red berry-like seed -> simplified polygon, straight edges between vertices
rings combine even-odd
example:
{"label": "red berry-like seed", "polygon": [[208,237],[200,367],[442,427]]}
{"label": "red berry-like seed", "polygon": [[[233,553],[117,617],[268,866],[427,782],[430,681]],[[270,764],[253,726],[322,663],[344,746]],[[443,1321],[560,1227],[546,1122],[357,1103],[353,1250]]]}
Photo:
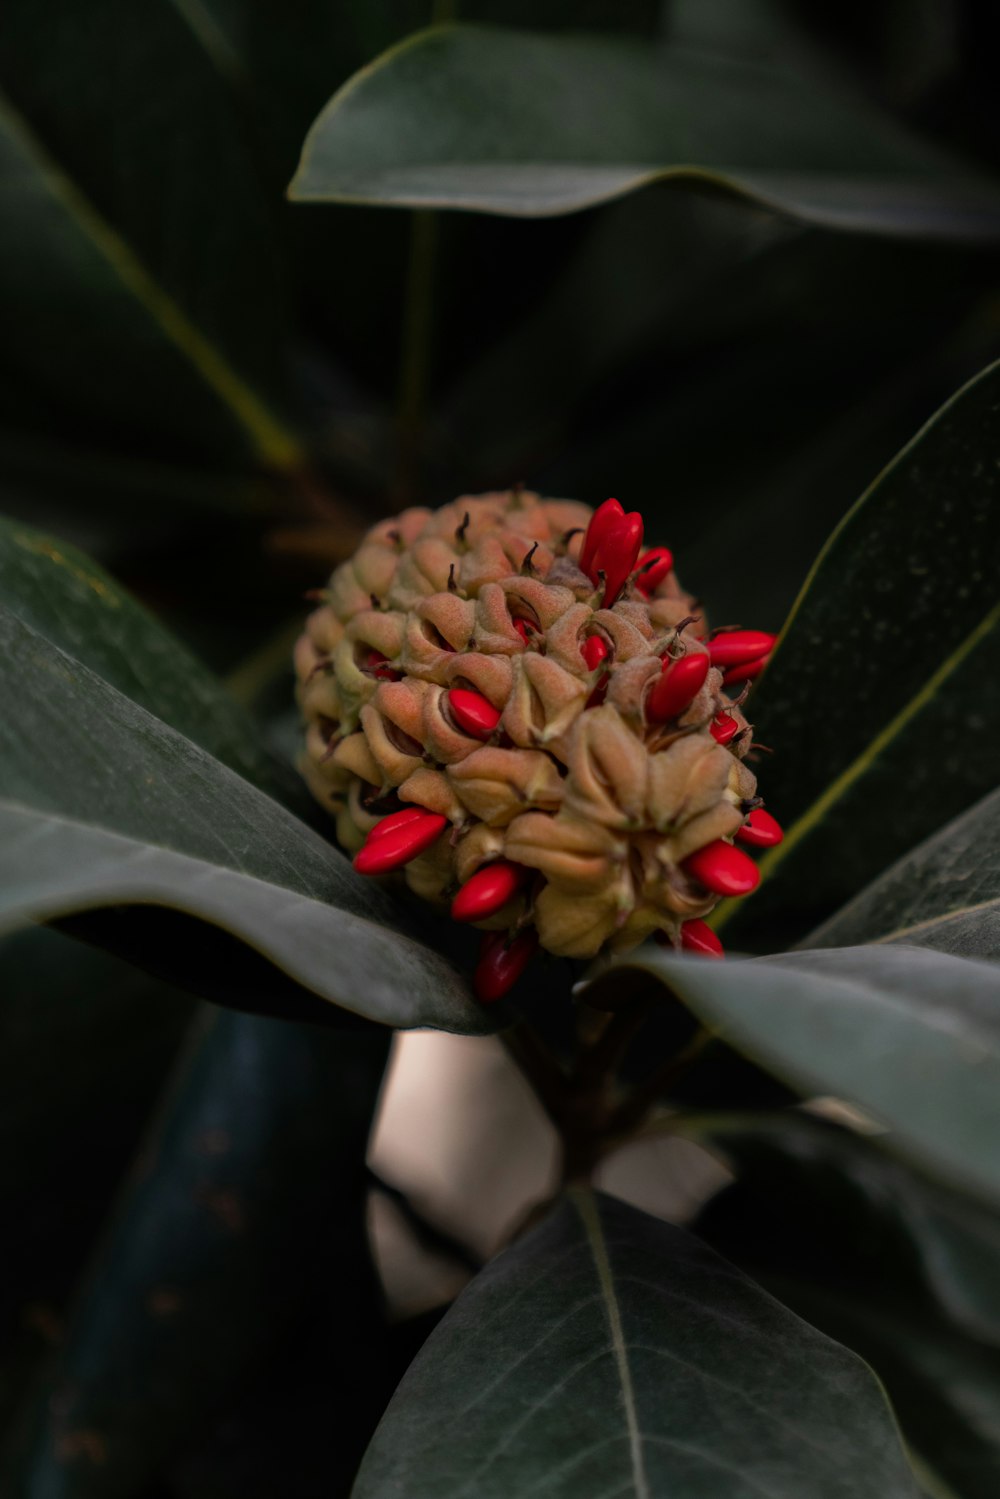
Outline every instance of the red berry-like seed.
{"label": "red berry-like seed", "polygon": [[515,629],[525,643],[527,643],[530,633],[530,629],[526,620],[520,617],[512,617],[512,623]]}
{"label": "red berry-like seed", "polygon": [[754,661],[768,654],[778,637],[768,632],[749,630],[736,630],[722,633],[714,637],[708,645],[713,665],[723,669]]}
{"label": "red berry-like seed", "polygon": [[616,498],[608,498],[595,512],[587,528],[581,548],[578,564],[580,569],[584,574],[593,578],[592,565],[598,545],[610,524],[624,516],[623,508]]}
{"label": "red berry-like seed", "polygon": [[684,861],[683,866],[687,873],[708,890],[721,896],[736,897],[749,894],[757,887],[760,878],[759,868],[746,853],[719,838],[702,847]]}
{"label": "red berry-like seed", "polygon": [[673,568],[673,555],[668,548],[652,548],[639,558],[637,564],[636,586],[642,594],[648,597],[652,595],[658,586]]}
{"label": "red berry-like seed", "polygon": [[746,821],[735,835],[739,841],[750,846],[762,848],[775,847],[783,841],[784,832],[777,820],[763,808],[756,808],[749,814]]}
{"label": "red berry-like seed", "polygon": [[643,521],[639,512],[630,512],[608,527],[596,550],[591,573],[596,583],[599,572],[603,571],[605,582],[602,607],[611,608],[633,570],[642,545],[643,533]]}
{"label": "red berry-like seed", "polygon": [[464,922],[473,922],[485,920],[494,915],[511,899],[526,881],[529,873],[524,867],[505,860],[498,860],[479,869],[474,873],[454,898],[451,909],[453,919]]}
{"label": "red berry-like seed", "polygon": [[609,651],[608,647],[604,640],[598,635],[590,635],[585,641],[581,649],[581,653],[588,668],[594,670],[608,657]]}
{"label": "red berry-like seed", "polygon": [[447,825],[447,818],[441,815],[427,812],[422,817],[408,821],[390,832],[369,839],[354,857],[354,867],[360,874],[373,875],[387,873],[408,863],[432,845]]}
{"label": "red berry-like seed", "polygon": [[710,731],[713,737],[720,746],[724,746],[730,743],[739,732],[739,723],[730,715],[724,711],[714,718],[710,725]]}
{"label": "red berry-like seed", "polygon": [[488,739],[496,728],[501,718],[501,711],[497,709],[482,695],[469,689],[453,688],[448,694],[448,704],[455,723],[466,733],[475,738]]}
{"label": "red berry-like seed", "polygon": [[401,675],[390,664],[388,659],[385,655],[374,648],[370,648],[365,658],[364,670],[379,679],[384,680],[399,680]]}
{"label": "red berry-like seed", "polygon": [[689,920],[682,925],[680,933],[682,949],[708,957],[717,959],[724,957],[724,948],[719,938],[703,920]]}
{"label": "red berry-like seed", "polygon": [[679,716],[691,703],[705,682],[710,664],[708,655],[701,651],[690,653],[674,661],[665,660],[660,675],[647,695],[645,709],[646,720],[651,724],[664,723]]}
{"label": "red berry-like seed", "polygon": [[367,836],[366,843],[383,837],[399,828],[429,815],[426,808],[418,806],[410,806],[388,815],[380,820]]}
{"label": "red berry-like seed", "polygon": [[771,655],[769,654],[759,659],[729,668],[723,672],[723,681],[727,684],[734,684],[753,679],[760,675],[771,660]]}
{"label": "red berry-like seed", "polygon": [[485,933],[473,979],[475,991],[480,1001],[485,1004],[497,1001],[511,989],[538,949],[538,936],[532,928],[521,932],[507,947],[505,932]]}

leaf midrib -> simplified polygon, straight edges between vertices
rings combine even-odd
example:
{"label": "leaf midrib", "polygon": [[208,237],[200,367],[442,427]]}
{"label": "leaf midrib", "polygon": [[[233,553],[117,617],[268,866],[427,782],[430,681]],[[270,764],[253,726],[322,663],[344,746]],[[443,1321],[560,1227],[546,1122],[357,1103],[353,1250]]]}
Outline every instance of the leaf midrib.
{"label": "leaf midrib", "polygon": [[580,1217],[594,1261],[607,1318],[611,1344],[621,1388],[636,1499],[653,1499],[646,1472],[633,1383],[619,1306],[602,1226],[592,1191],[584,1188],[570,1189],[569,1195]]}

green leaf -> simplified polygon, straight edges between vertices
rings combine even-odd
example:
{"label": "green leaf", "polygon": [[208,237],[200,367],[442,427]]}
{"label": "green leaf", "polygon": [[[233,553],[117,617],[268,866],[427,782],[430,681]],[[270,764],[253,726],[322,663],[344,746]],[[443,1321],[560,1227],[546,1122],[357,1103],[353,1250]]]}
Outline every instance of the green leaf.
{"label": "green leaf", "polygon": [[940,410],[857,502],[823,549],[788,621],[774,660],[752,702],[752,714],[765,741],[780,749],[764,778],[764,793],[786,830],[785,841],[760,861],[764,885],[745,909],[729,907],[717,923],[730,940],[756,947],[800,936],[918,842],[996,785],[995,737],[1000,729],[1000,699],[982,688],[1000,673],[1000,471],[992,460],[1000,395],[1000,364],[995,364],[964,387]]}
{"label": "green leaf", "polygon": [[[0,683],[6,710],[0,725],[0,774],[6,795],[0,806],[0,929],[118,905],[160,906],[185,913],[233,934],[312,993],[384,1023],[482,1030],[485,1017],[449,963],[401,932],[402,915],[385,893],[355,874],[345,858],[276,803],[7,611],[0,608]],[[182,968],[189,955],[183,944],[170,954]],[[229,1001],[240,1004],[240,985],[236,980]],[[197,953],[185,983],[197,980]]]}
{"label": "green leaf", "polygon": [[365,1146],[390,1041],[386,1031],[335,1031],[215,1011],[205,1015],[140,1159],[141,1165],[80,1295],[63,1344],[23,1418],[21,1454],[11,1488],[26,1499],[94,1499],[145,1491],[184,1453],[255,1374],[265,1369],[298,1325],[314,1328],[326,1347],[328,1380],[339,1374],[340,1386],[327,1407],[326,1432],[349,1479],[364,1434],[356,1430],[362,1388],[378,1378],[379,1295],[365,1237]]}
{"label": "green leaf", "polygon": [[1000,958],[1000,792],[998,788],[901,859],[832,918],[810,936],[809,947],[844,946],[873,941],[914,943],[966,957]]}
{"label": "green leaf", "polygon": [[737,1183],[712,1200],[699,1219],[696,1231],[809,1320],[862,1355],[885,1382],[909,1444],[964,1499],[993,1499],[1000,1481],[1000,1302],[996,1271],[1000,1242],[1000,1219],[957,1194],[930,1183],[885,1156],[870,1142],[804,1114],[750,1118],[735,1116],[685,1120],[682,1132],[720,1154],[737,1173]]}
{"label": "green leaf", "polygon": [[21,523],[0,517],[0,603],[26,626],[86,666],[112,686],[247,779],[273,794],[289,794],[290,773],[264,750],[254,724],[210,672],[97,564],[68,543],[45,535]]}
{"label": "green leaf", "polygon": [[397,46],[345,85],[320,114],[307,139],[291,192],[294,199],[458,208],[525,216],[573,212],[660,180],[715,188],[810,221],[843,228],[944,237],[994,237],[1000,230],[1000,189],[964,169],[945,154],[916,140],[859,99],[832,91],[821,78],[694,51],[687,53],[607,38],[542,36],[493,28],[452,26],[427,30]]}
{"label": "green leaf", "polygon": [[1000,967],[916,947],[885,945],[794,952],[770,958],[715,963],[647,949],[610,967],[596,982],[615,984],[620,969],[634,967],[655,975],[726,1041],[801,1089],[851,1100],[889,1129],[888,1144],[958,1184],[991,1198],[1000,1199]]}
{"label": "green leaf", "polygon": [[360,1471],[353,1499],[375,1499],[392,1492],[446,1499],[474,1493],[488,1499],[527,1495],[693,1499],[752,1499],[766,1492],[770,1499],[893,1499],[915,1491],[881,1392],[860,1361],[804,1324],[690,1235],[610,1198],[580,1189],[476,1278],[425,1344],[390,1405]]}
{"label": "green leaf", "polygon": [[61,413],[59,425],[101,423],[109,431],[184,439],[194,446],[249,450],[273,466],[288,468],[301,462],[300,444],[284,418],[280,307],[270,208],[234,100],[190,15],[197,9],[155,0],[138,8],[127,0],[106,0],[97,8],[52,0],[42,24],[31,0],[9,0],[0,19],[0,210],[8,227],[0,245],[5,362],[51,420],[53,402]]}

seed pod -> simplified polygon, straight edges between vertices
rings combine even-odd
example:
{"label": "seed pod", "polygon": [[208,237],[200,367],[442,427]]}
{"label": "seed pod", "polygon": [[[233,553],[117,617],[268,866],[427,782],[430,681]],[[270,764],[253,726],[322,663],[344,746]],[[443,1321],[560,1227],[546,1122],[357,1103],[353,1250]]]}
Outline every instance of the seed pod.
{"label": "seed pod", "polygon": [[[626,949],[656,932],[690,951],[718,897],[752,889],[758,867],[732,840],[763,847],[781,831],[754,803],[757,783],[745,760],[753,730],[722,687],[763,670],[775,638],[761,631],[725,630],[714,635],[678,581],[668,549],[654,547],[639,557],[642,517],[609,500],[594,516],[584,506],[518,491],[461,497],[438,511],[415,509],[373,527],[353,559],[336,569],[294,652],[299,700],[306,723],[303,771],[313,792],[337,819],[337,836],[364,868],[397,868],[413,892],[434,903],[454,902],[458,918],[484,925],[531,920],[532,931],[490,941],[477,981],[484,996],[504,992],[537,945],[576,959]],[[390,792],[406,805],[385,815]]]}

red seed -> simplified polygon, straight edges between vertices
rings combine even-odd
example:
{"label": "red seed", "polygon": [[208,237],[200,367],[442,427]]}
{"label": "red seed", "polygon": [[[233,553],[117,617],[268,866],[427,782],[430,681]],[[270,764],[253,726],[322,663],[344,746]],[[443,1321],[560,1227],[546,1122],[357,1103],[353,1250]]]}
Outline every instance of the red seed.
{"label": "red seed", "polygon": [[538,948],[538,938],[534,929],[527,929],[514,938],[510,944],[506,946],[506,933],[493,931],[484,935],[479,958],[473,977],[475,991],[480,1001],[485,1004],[497,1001],[511,989],[523,972]]}
{"label": "red seed", "polygon": [[491,736],[501,719],[501,710],[496,709],[483,695],[469,689],[453,688],[448,694],[448,703],[452,716],[459,727],[466,733],[473,737],[485,740]]}
{"label": "red seed", "polygon": [[724,957],[724,948],[719,938],[704,920],[689,920],[682,925],[680,934],[682,949],[715,959]]}
{"label": "red seed", "polygon": [[699,651],[690,653],[674,661],[665,660],[659,679],[655,682],[646,699],[645,713],[648,723],[664,723],[679,716],[690,704],[705,682],[710,664],[708,654]]}
{"label": "red seed", "polygon": [[784,832],[777,820],[764,809],[757,808],[750,813],[746,821],[735,835],[739,841],[750,846],[762,848],[774,847],[783,841]]}
{"label": "red seed", "polygon": [[368,834],[366,842],[379,839],[401,827],[413,822],[428,815],[427,809],[420,806],[410,806],[382,818]]}
{"label": "red seed", "polygon": [[594,512],[584,537],[578,563],[580,569],[584,574],[593,578],[592,563],[598,545],[610,523],[623,517],[624,511],[617,499],[609,498]]}
{"label": "red seed", "polygon": [[769,654],[754,661],[731,667],[723,672],[723,681],[727,684],[735,684],[745,681],[754,679],[762,673],[771,660],[771,655]]}
{"label": "red seed", "polygon": [[726,631],[714,637],[709,644],[712,664],[722,669],[739,666],[766,656],[773,647],[777,637],[769,632],[749,630]]}
{"label": "red seed", "polygon": [[363,669],[368,673],[382,680],[399,680],[401,674],[394,669],[389,663],[389,658],[374,648],[370,648],[366,656]]}
{"label": "red seed", "polygon": [[585,641],[581,649],[581,653],[588,668],[593,671],[608,657],[609,650],[605,641],[599,635],[590,635]]}
{"label": "red seed", "polygon": [[717,839],[698,850],[684,861],[683,866],[688,873],[708,890],[718,895],[733,897],[749,894],[757,887],[760,877],[759,868],[748,855],[721,839]]}
{"label": "red seed", "polygon": [[611,608],[634,569],[643,540],[643,521],[639,512],[630,512],[608,528],[597,547],[591,573],[596,583],[598,572],[603,571],[605,578],[605,587],[601,607]]}
{"label": "red seed", "polygon": [[433,844],[447,825],[447,817],[426,811],[422,817],[408,821],[390,832],[368,840],[354,857],[354,867],[360,874],[373,875],[385,873],[402,866],[418,856]]}
{"label": "red seed", "polygon": [[739,732],[740,727],[737,721],[728,713],[724,711],[714,718],[710,726],[710,731],[713,737],[719,745],[724,746],[730,743]]}
{"label": "red seed", "polygon": [[494,915],[507,903],[526,881],[529,873],[524,867],[505,860],[499,860],[480,868],[474,873],[454,898],[451,909],[453,919],[464,922],[474,922],[484,920]]}
{"label": "red seed", "polygon": [[513,617],[512,622],[515,629],[525,643],[527,643],[530,633],[530,628],[526,620],[520,617]]}
{"label": "red seed", "polygon": [[673,568],[674,559],[670,550],[666,548],[652,548],[638,559],[637,567],[636,586],[647,597],[652,595],[658,586]]}

